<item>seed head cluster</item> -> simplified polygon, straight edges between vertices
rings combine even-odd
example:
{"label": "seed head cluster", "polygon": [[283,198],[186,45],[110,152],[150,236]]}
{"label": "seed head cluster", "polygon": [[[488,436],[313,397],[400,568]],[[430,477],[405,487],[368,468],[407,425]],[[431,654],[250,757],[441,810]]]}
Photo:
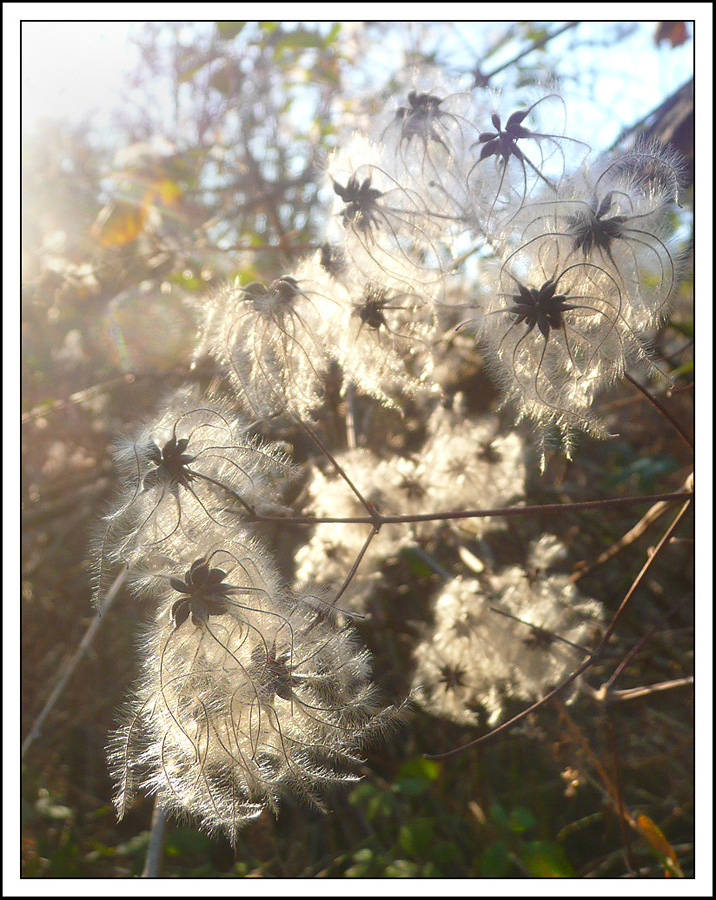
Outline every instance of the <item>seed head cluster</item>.
{"label": "seed head cluster", "polygon": [[[141,674],[109,747],[118,811],[123,816],[138,789],[155,795],[162,808],[235,840],[239,828],[292,793],[321,808],[326,787],[353,778],[365,741],[385,732],[400,708],[381,703],[355,624],[382,618],[380,603],[397,603],[413,637],[413,697],[429,712],[464,724],[497,723],[510,699],[536,700],[579,665],[596,639],[603,612],[551,567],[567,552],[552,535],[537,540],[521,564],[500,565],[491,558],[490,542],[506,524],[495,515],[419,519],[420,514],[498,509],[523,500],[530,456],[528,442],[507,418],[477,414],[489,404],[459,380],[464,355],[478,351],[502,400],[536,428],[543,468],[547,446],[557,436],[568,454],[579,431],[603,439],[608,432],[594,405],[599,393],[635,366],[654,373],[646,336],[667,318],[684,264],[674,236],[674,208],[679,198],[680,163],[675,154],[652,142],[595,158],[580,136],[569,132],[566,104],[553,86],[507,97],[479,88],[463,92],[419,73],[404,96],[393,99],[367,130],[343,141],[326,162],[325,195],[330,200],[324,244],[313,255],[262,280],[236,279],[202,301],[195,361],[209,356],[217,374],[210,393],[183,388],[167,399],[159,416],[116,444],[119,491],[98,532],[95,551],[97,604],[122,567],[145,614]],[[320,461],[293,465],[291,447],[258,435],[295,435],[298,423],[333,436],[349,423]],[[399,566],[432,579],[428,620],[418,624],[406,596],[391,597],[390,571]],[[313,529],[281,533],[282,569],[257,523],[287,516],[314,516]],[[362,436],[389,419],[399,440],[385,441],[380,453],[361,445]],[[443,567],[442,559],[460,560],[473,571],[457,577]],[[375,513],[415,520],[375,524]]]}
{"label": "seed head cluster", "polygon": [[603,614],[600,603],[581,596],[566,575],[549,572],[550,562],[564,549],[552,535],[545,535],[531,550],[523,565],[507,567],[478,579],[456,578],[447,583],[435,601],[435,622],[431,631],[415,650],[416,666],[414,685],[418,702],[430,712],[463,724],[475,724],[481,721],[494,726],[502,717],[508,699],[537,700],[581,663],[594,643]]}

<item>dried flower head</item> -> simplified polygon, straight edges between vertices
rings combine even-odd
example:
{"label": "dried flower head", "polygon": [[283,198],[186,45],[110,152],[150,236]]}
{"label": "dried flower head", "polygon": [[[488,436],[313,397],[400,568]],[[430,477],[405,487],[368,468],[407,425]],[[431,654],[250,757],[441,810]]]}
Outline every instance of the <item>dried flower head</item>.
{"label": "dried flower head", "polygon": [[[367,524],[326,522],[317,524],[311,538],[296,554],[296,579],[305,582],[316,582],[339,590],[362,549],[371,530]],[[381,460],[367,449],[360,448],[336,454],[336,458],[366,500],[384,513],[404,508],[401,484],[415,472],[415,466],[409,461],[397,457]],[[381,570],[383,563],[411,541],[410,533],[403,525],[385,525],[370,543],[357,572],[339,601],[342,607],[364,615],[371,597],[384,580]],[[308,486],[307,509],[315,516],[337,518],[366,517],[366,510],[345,481],[333,471],[325,473],[315,468]]]}
{"label": "dried flower head", "polygon": [[96,601],[102,598],[114,570],[120,565],[135,566],[148,554],[169,546],[176,540],[192,545],[202,538],[207,528],[222,530],[234,528],[242,516],[284,510],[278,501],[281,482],[291,478],[293,470],[286,456],[274,446],[263,443],[250,435],[248,423],[234,412],[226,402],[216,399],[202,400],[195,390],[177,392],[167,401],[165,415],[116,445],[115,460],[121,476],[114,509],[105,517],[105,524],[97,536],[98,558]]}
{"label": "dried flower head", "polygon": [[[398,181],[411,187],[425,199],[428,214],[436,221],[442,221],[444,228],[466,221],[466,212],[470,207],[469,191],[465,174],[465,162],[470,156],[469,148],[478,133],[470,117],[471,98],[467,92],[451,90],[449,86],[436,83],[438,78],[428,82],[417,84],[399,101],[401,105],[387,109],[380,122],[380,143],[384,148],[385,167]],[[389,120],[383,125],[384,116]]]}
{"label": "dried flower head", "polygon": [[205,312],[202,343],[198,355],[207,351],[223,365],[233,385],[252,413],[260,418],[286,412],[305,416],[320,403],[328,358],[323,338],[322,321],[333,302],[315,279],[317,264],[307,261],[293,275],[285,275],[268,284],[255,282],[242,286],[227,286],[214,295]]}
{"label": "dried flower head", "polygon": [[392,174],[384,161],[382,148],[355,133],[345,148],[335,151],[328,162],[328,172],[335,197],[335,219],[343,227],[334,234],[336,238],[343,241],[344,251],[364,279],[397,289],[414,289],[417,284],[436,284],[442,276],[442,258],[434,239],[439,233],[440,228],[420,192],[410,185],[409,180]]}
{"label": "dried flower head", "polygon": [[505,241],[517,246],[516,254],[529,245],[545,246],[548,237],[565,264],[586,261],[603,267],[616,281],[624,298],[623,317],[637,331],[659,324],[666,315],[681,269],[681,254],[675,249],[672,211],[678,196],[680,164],[676,155],[659,144],[639,143],[631,152],[609,155],[588,171],[582,170],[556,193],[545,192],[543,197],[527,204],[511,219],[505,234]]}
{"label": "dried flower head", "polygon": [[[431,511],[440,509],[457,511],[480,508],[498,508],[515,502],[524,496],[526,469],[526,456],[522,438],[517,433],[499,434],[497,420],[487,417],[474,424],[455,411],[438,408],[429,421],[429,436],[418,465],[419,476],[426,489]],[[501,527],[500,521],[485,517],[460,522],[459,527],[480,536],[488,529]]]}
{"label": "dried flower head", "polygon": [[429,300],[417,292],[404,290],[390,290],[377,283],[362,283],[357,279],[352,285],[354,300],[349,314],[344,318],[334,350],[346,377],[365,393],[390,406],[395,406],[395,396],[401,394],[410,395],[434,393],[436,387],[432,381],[432,356],[429,342],[434,323],[433,309]]}
{"label": "dried flower head", "polygon": [[569,455],[573,431],[581,430],[602,438],[608,434],[591,408],[595,395],[622,375],[628,364],[640,364],[653,369],[643,345],[626,318],[627,301],[619,283],[605,267],[591,262],[564,264],[558,247],[549,236],[542,242],[532,242],[518,253],[511,254],[510,263],[500,269],[499,286],[474,317],[462,324],[480,335],[487,351],[487,359],[501,383],[507,400],[514,402],[522,416],[530,418],[540,430],[544,454],[544,440],[552,428],[558,427]]}
{"label": "dried flower head", "polygon": [[[581,161],[589,150],[588,145],[565,134],[566,108],[562,99],[557,92],[543,93],[530,103],[510,113],[494,110],[489,118],[493,129],[480,132],[472,148],[477,155],[466,177],[474,189],[477,205],[481,207],[486,231],[495,230],[494,213],[506,210],[510,216],[526,202],[535,188],[540,185],[555,191],[566,174],[569,154],[576,149]],[[504,101],[500,98],[499,105],[504,109]]]}
{"label": "dried flower head", "polygon": [[556,539],[549,538],[550,550],[545,558],[546,546],[539,542],[531,552],[526,567],[513,566],[478,581],[457,578],[448,584],[435,601],[435,627],[430,636],[415,649],[417,666],[414,681],[419,703],[431,712],[465,724],[477,724],[484,709],[488,725],[495,725],[501,718],[506,700],[512,698],[527,700],[538,699],[576,668],[588,651],[583,645],[592,638],[594,626],[603,618],[600,604],[582,597],[567,577],[535,569],[534,562],[555,556]]}
{"label": "dried flower head", "polygon": [[197,817],[208,832],[222,831],[234,842],[239,828],[268,807],[276,812],[281,795],[291,791],[321,808],[321,794],[327,785],[356,778],[343,767],[357,761],[357,752],[369,735],[382,731],[395,711],[380,708],[370,677],[369,657],[345,618],[335,611],[323,612],[314,594],[306,597],[288,590],[265,560],[251,549],[228,541],[187,565],[187,560],[167,565],[165,573],[156,573],[156,615],[146,634],[143,648],[144,664],[135,695],[124,711],[124,722],[111,739],[110,760],[117,787],[115,802],[121,819],[137,788],[153,793],[166,811],[184,817]]}

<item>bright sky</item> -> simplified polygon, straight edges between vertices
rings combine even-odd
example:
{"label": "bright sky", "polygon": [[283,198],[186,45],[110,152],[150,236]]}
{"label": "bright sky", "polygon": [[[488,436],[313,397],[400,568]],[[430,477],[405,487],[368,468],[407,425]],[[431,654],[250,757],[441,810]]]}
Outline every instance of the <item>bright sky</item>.
{"label": "bright sky", "polygon": [[23,131],[30,127],[42,117],[49,116],[76,121],[93,110],[104,113],[113,105],[117,103],[124,76],[132,61],[126,40],[133,23],[119,22],[25,22],[22,26],[22,109]]}
{"label": "bright sky", "polygon": [[[45,116],[66,118],[76,122],[92,111],[100,114],[95,123],[101,127],[110,108],[118,102],[120,88],[136,57],[127,40],[131,30],[141,27],[132,22],[35,21],[22,24],[22,97],[23,131]],[[598,58],[597,98],[602,110],[583,110],[593,126],[613,125],[615,138],[621,124],[634,122],[687,80],[691,71],[692,43],[676,48],[664,46],[656,51],[653,42],[654,23],[645,23],[628,41],[610,48],[581,49],[578,59],[571,59],[567,48],[570,34],[557,39],[549,51],[558,53],[562,47],[563,69],[589,71]],[[472,64],[480,46],[503,30],[503,23],[466,22],[458,31],[462,46],[451,44],[449,57],[455,67]],[[372,74],[395,63],[390,47],[376,43],[365,65]],[[603,32],[603,23],[584,23],[578,27],[582,36],[591,31],[597,41]],[[516,47],[511,43],[503,49],[508,59]],[[498,52],[489,62],[489,67],[502,61]],[[611,124],[605,112],[611,108]]]}

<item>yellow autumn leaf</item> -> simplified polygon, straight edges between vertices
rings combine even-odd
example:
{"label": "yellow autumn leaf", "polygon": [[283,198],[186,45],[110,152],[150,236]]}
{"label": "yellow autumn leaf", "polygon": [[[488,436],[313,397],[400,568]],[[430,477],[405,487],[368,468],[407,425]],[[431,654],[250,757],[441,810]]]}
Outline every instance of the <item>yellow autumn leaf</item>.
{"label": "yellow autumn leaf", "polygon": [[107,248],[115,246],[123,246],[134,241],[142,231],[148,215],[147,205],[144,201],[140,204],[131,203],[123,200],[112,200],[101,210],[95,222],[91,227],[90,232],[102,247]]}
{"label": "yellow autumn leaf", "polygon": [[667,865],[668,870],[667,875],[671,871],[679,877],[683,877],[683,873],[679,865],[675,851],[659,827],[647,816],[642,814],[637,817],[637,825],[639,830],[656,851],[663,859]]}
{"label": "yellow autumn leaf", "polygon": [[168,178],[163,178],[155,182],[152,186],[160,203],[168,207],[174,206],[179,199],[183,196],[183,190],[176,182]]}

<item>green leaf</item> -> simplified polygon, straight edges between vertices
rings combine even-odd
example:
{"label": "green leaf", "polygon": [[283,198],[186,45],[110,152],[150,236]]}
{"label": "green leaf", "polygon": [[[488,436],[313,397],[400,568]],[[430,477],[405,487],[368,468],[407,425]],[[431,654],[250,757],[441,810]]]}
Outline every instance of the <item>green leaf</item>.
{"label": "green leaf", "polygon": [[609,479],[609,483],[615,486],[626,482],[633,478],[637,479],[640,490],[650,491],[661,478],[678,470],[679,465],[675,459],[669,455],[663,454],[655,455],[638,459],[622,468],[616,475]]}
{"label": "green leaf", "polygon": [[86,814],[88,818],[93,819],[99,819],[103,818],[107,816],[114,815],[114,808],[109,804],[105,804],[92,811]]}
{"label": "green leaf", "polygon": [[430,788],[430,783],[424,779],[418,778],[406,778],[396,784],[396,790],[407,797],[417,797],[426,792]]}
{"label": "green leaf", "polygon": [[340,32],[341,28],[341,22],[335,22],[332,27],[328,34],[324,40],[324,46],[327,47],[331,45],[336,39]]}
{"label": "green leaf", "polygon": [[217,870],[211,862],[205,862],[189,870],[188,876],[192,878],[209,878],[218,876]]}
{"label": "green leaf", "polygon": [[348,801],[351,805],[358,806],[362,806],[366,804],[375,793],[376,791],[373,785],[366,781],[362,781],[354,788],[350,792],[348,796]]}
{"label": "green leaf", "polygon": [[[425,552],[419,548],[407,546],[400,549],[399,556],[406,561],[410,568],[411,572],[417,576],[426,578],[434,575],[434,569],[427,563],[421,554]],[[417,553],[420,549],[421,553]]]}
{"label": "green leaf", "polygon": [[370,877],[378,874],[374,851],[369,848],[362,848],[354,853],[353,858],[353,864],[345,870],[345,877],[352,878]]}
{"label": "green leaf", "polygon": [[670,373],[670,376],[674,381],[687,375],[692,375],[694,371],[694,360],[689,360]]}
{"label": "green leaf", "polygon": [[206,284],[193,275],[188,271],[177,273],[173,273],[168,276],[168,280],[179,285],[187,291],[194,291],[194,292],[205,289]]}
{"label": "green leaf", "polygon": [[498,804],[493,804],[489,812],[489,818],[499,825],[504,827],[508,827],[508,817],[506,812],[502,806]]}
{"label": "green leaf", "polygon": [[318,33],[307,31],[302,29],[298,29],[287,34],[278,41],[276,45],[277,50],[281,51],[290,50],[317,49],[323,49],[324,45],[323,39]]}
{"label": "green leaf", "polygon": [[532,813],[527,808],[518,807],[509,814],[507,822],[508,827],[514,834],[521,834],[534,828],[537,823]]}
{"label": "green leaf", "polygon": [[103,858],[111,858],[117,855],[117,849],[113,847],[109,847],[104,845],[99,842],[94,841],[92,842],[94,849],[86,853],[84,857],[85,861],[89,862],[93,862]]}
{"label": "green leaf", "polygon": [[432,782],[437,780],[440,776],[442,767],[440,763],[434,760],[421,757],[417,757],[404,763],[398,771],[396,780],[399,781],[405,778],[421,778]]}
{"label": "green leaf", "polygon": [[129,839],[126,843],[121,844],[116,846],[116,851],[119,856],[131,857],[140,854],[145,855],[149,843],[150,831],[143,831]]}
{"label": "green leaf", "polygon": [[525,36],[528,41],[535,44],[545,39],[549,33],[547,29],[548,28],[531,25],[527,30]]}
{"label": "green leaf", "polygon": [[508,848],[505,842],[501,841],[497,841],[485,849],[480,856],[478,863],[478,872],[481,876],[490,877],[505,877],[509,871],[511,867]]}
{"label": "green leaf", "polygon": [[364,808],[366,817],[369,821],[390,816],[396,801],[395,797],[389,792],[380,790],[374,785],[364,782],[352,790],[348,799],[351,804]]}
{"label": "green leaf", "polygon": [[423,867],[420,873],[420,877],[427,878],[440,878],[444,877],[444,873],[432,862],[427,862]]}
{"label": "green leaf", "polygon": [[553,842],[546,842],[537,841],[527,843],[520,849],[519,854],[520,858],[531,874],[537,877],[575,877],[575,872],[567,859],[561,846]]}
{"label": "green leaf", "polygon": [[236,37],[243,29],[247,23],[243,21],[241,22],[216,22],[216,27],[220,38],[224,40],[230,40]]}
{"label": "green leaf", "polygon": [[435,839],[435,828],[433,820],[425,817],[419,817],[412,820],[407,824],[400,827],[398,840],[400,847],[410,856],[422,858],[428,855],[428,851]]}
{"label": "green leaf", "polygon": [[431,861],[438,866],[445,872],[449,872],[456,869],[459,864],[464,865],[463,855],[458,847],[455,843],[443,840],[438,840],[432,846],[430,852]]}
{"label": "green leaf", "polygon": [[410,797],[418,796],[424,793],[430,788],[431,784],[439,778],[441,769],[440,764],[433,760],[418,758],[407,762],[399,769],[395,784],[396,791]]}
{"label": "green leaf", "polygon": [[210,839],[203,833],[191,828],[180,828],[169,831],[166,838],[165,849],[168,856],[176,856],[181,855],[195,857],[200,857],[207,854],[211,844]]}
{"label": "green leaf", "polygon": [[419,876],[419,870],[416,864],[408,860],[398,859],[386,866],[385,871],[385,876],[396,878],[413,878]]}
{"label": "green leaf", "polygon": [[392,796],[388,793],[381,792],[373,796],[368,803],[366,807],[366,817],[369,821],[373,821],[390,817],[393,811],[394,803]]}
{"label": "green leaf", "polygon": [[[263,273],[255,267],[249,264],[236,273],[237,283],[240,286],[248,284],[252,282],[261,281]],[[260,246],[265,243],[262,239],[256,244],[252,238],[250,239],[252,246]]]}

